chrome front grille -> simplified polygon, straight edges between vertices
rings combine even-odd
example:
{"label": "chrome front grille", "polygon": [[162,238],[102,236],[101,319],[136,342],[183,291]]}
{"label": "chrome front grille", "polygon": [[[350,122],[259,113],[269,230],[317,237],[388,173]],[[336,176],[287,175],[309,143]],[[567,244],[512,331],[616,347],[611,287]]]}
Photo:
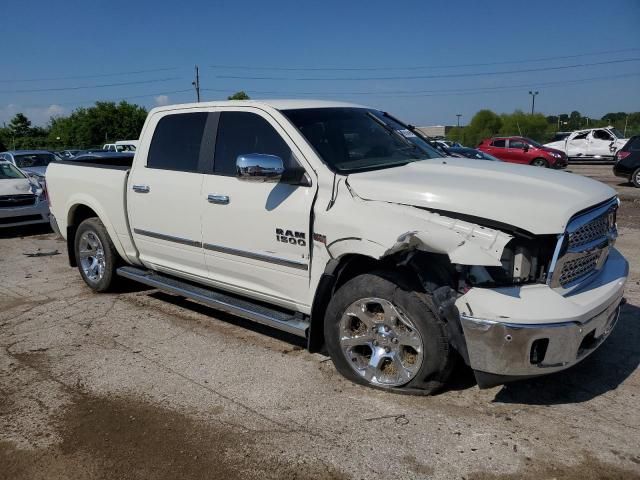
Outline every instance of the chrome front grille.
{"label": "chrome front grille", "polygon": [[598,239],[605,238],[610,230],[608,215],[603,215],[577,229],[575,232],[569,234],[569,248],[579,247],[590,243]]}
{"label": "chrome front grille", "polygon": [[560,236],[552,264],[549,280],[551,286],[565,292],[572,290],[598,271],[604,264],[608,256],[609,249],[613,244],[617,235],[615,220],[619,201],[615,198],[610,201],[578,215],[571,219],[564,234]]}
{"label": "chrome front grille", "polygon": [[560,285],[564,287],[570,284],[595,270],[600,258],[603,254],[603,250],[599,250],[593,253],[581,255],[575,259],[566,261],[563,265],[560,274],[559,281]]}

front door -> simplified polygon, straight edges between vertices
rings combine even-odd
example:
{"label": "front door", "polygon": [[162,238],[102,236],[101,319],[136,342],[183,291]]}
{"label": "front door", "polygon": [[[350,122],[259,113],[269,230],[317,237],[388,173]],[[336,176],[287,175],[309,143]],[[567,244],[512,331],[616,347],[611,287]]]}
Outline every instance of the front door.
{"label": "front door", "polygon": [[289,307],[308,304],[311,242],[310,235],[311,212],[316,186],[290,184],[283,180],[278,183],[266,183],[240,180],[236,176],[236,158],[244,154],[270,154],[282,158],[287,171],[304,169],[301,154],[274,118],[259,109],[240,107],[236,109],[221,109],[216,139],[213,171],[205,176],[201,192],[201,201],[204,206],[202,217],[202,233],[204,253],[210,279],[221,286]]}
{"label": "front door", "polygon": [[526,144],[523,140],[519,139],[508,139],[508,147],[505,151],[505,156],[510,162],[517,163],[522,163],[529,164],[529,159],[524,147],[528,148],[528,144]]}
{"label": "front door", "polygon": [[607,131],[603,129],[593,130],[588,140],[588,155],[593,156],[612,156],[612,153],[610,149],[610,145],[614,140],[613,136]]}

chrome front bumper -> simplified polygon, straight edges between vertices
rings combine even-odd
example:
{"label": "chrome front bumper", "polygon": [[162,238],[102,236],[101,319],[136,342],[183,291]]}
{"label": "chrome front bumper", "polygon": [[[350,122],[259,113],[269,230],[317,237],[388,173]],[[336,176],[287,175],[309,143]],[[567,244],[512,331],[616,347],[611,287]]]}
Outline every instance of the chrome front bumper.
{"label": "chrome front bumper", "polygon": [[[489,295],[470,295],[460,303],[469,307],[466,311],[459,306],[461,323],[465,338],[470,365],[475,371],[508,377],[527,377],[541,375],[566,369],[582,360],[600,346],[614,328],[619,315],[629,265],[615,249],[600,274],[587,286],[578,293],[563,297],[551,289],[537,288],[527,289],[513,289],[494,292]],[[482,318],[475,317],[469,313],[474,310],[485,312]],[[489,308],[497,312],[489,318],[486,313]],[[520,318],[516,318],[514,312],[519,308]],[[481,300],[492,302],[482,306]],[[500,300],[501,294],[507,298]]]}

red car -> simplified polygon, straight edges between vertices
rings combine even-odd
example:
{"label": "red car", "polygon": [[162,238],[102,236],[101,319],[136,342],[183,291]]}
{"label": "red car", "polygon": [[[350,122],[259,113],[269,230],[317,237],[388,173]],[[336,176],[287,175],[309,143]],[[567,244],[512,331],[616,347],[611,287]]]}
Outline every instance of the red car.
{"label": "red car", "polygon": [[567,157],[565,153],[559,150],[546,147],[530,139],[523,137],[513,136],[515,137],[494,137],[481,141],[477,148],[504,161],[514,163],[529,164],[535,166],[559,169],[567,167]]}

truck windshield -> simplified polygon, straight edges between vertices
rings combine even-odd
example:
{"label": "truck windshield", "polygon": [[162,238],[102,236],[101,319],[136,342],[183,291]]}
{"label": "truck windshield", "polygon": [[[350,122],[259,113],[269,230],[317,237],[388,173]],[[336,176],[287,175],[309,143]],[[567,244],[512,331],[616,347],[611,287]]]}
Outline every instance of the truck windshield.
{"label": "truck windshield", "polygon": [[616,138],[620,138],[620,139],[624,138],[624,134],[617,129],[615,128],[611,128],[610,131]]}
{"label": "truck windshield", "polygon": [[312,108],[306,109],[282,110],[284,114],[315,149],[325,163],[335,172],[348,173],[394,167],[420,160],[441,157],[439,153],[418,137],[407,127],[379,111],[360,108]]}

